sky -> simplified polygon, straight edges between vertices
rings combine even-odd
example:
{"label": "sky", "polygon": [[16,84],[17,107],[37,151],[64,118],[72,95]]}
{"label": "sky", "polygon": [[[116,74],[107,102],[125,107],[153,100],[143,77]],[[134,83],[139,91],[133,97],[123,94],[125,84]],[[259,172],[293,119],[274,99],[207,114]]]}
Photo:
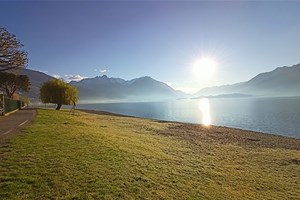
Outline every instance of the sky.
{"label": "sky", "polygon": [[204,87],[235,83],[248,80],[260,73],[269,71],[282,66],[290,66],[300,63],[300,1],[267,1],[263,2],[253,1],[125,1],[6,1],[0,0],[0,24],[19,39],[28,53],[29,62],[28,68],[44,72],[50,75],[63,78],[67,80],[106,75],[110,77],[118,77],[127,80],[144,76],[150,76],[155,79],[166,83],[175,88],[190,93],[196,92]]}

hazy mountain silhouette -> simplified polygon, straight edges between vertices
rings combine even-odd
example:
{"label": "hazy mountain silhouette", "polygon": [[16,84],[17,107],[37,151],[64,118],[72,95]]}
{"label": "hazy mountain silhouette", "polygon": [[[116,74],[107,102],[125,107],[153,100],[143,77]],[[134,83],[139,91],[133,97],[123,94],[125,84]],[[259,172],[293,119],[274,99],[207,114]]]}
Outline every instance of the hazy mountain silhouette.
{"label": "hazy mountain silhouette", "polygon": [[198,96],[191,99],[209,98],[242,98],[249,97],[253,97],[253,95],[250,95],[238,93],[230,93],[228,94],[212,95],[206,95]]}
{"label": "hazy mountain silhouette", "polygon": [[[73,81],[69,83],[78,88],[80,101],[84,102],[125,101],[153,101],[173,99],[188,97],[188,95],[180,91],[174,89],[164,83],[147,76],[130,80],[129,81],[119,78],[110,78],[105,75],[92,78],[88,78],[77,82]],[[280,67],[270,72],[262,73],[247,81],[230,85],[226,85],[206,88],[202,89],[193,96],[196,97],[204,96],[231,97],[238,97],[250,95],[257,96],[300,96],[300,63],[290,67]],[[54,78],[44,73],[28,69],[23,69],[20,73],[28,76],[31,82],[30,91],[25,93],[21,91],[21,95],[29,97],[33,101],[39,101],[39,91],[41,86],[44,82]]]}
{"label": "hazy mountain silhouette", "polygon": [[283,67],[279,67],[274,70],[273,71],[259,74],[253,78],[248,81],[230,85],[226,85],[213,87],[204,88],[197,92],[195,96],[212,95],[228,94],[235,93],[252,95],[261,96],[300,96],[300,63],[290,67],[285,66]]}
{"label": "hazy mountain silhouette", "polygon": [[39,97],[41,85],[45,82],[49,80],[54,79],[54,77],[48,75],[42,72],[37,71],[29,69],[22,69],[20,72],[20,74],[29,76],[30,82],[30,90],[27,92],[21,92],[19,93],[23,95],[22,96],[28,97],[30,98],[32,102],[40,101]]}
{"label": "hazy mountain silhouette", "polygon": [[175,90],[166,84],[162,82],[155,80],[148,76],[130,80],[128,81],[118,78],[110,78],[105,75],[92,78],[88,78],[77,82],[75,81],[70,82],[70,84],[76,86],[79,91],[79,97],[80,101],[92,102],[111,101],[150,101],[161,100],[174,99],[186,96],[186,94],[180,91]]}

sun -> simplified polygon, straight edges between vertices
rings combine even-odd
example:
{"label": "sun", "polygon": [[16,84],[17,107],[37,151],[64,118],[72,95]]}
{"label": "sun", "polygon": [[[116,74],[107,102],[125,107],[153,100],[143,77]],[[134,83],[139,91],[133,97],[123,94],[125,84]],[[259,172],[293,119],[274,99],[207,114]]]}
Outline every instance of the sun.
{"label": "sun", "polygon": [[193,67],[193,71],[195,78],[199,79],[200,80],[206,81],[211,80],[216,71],[217,61],[216,63],[215,59],[207,57],[203,57],[199,59],[196,59],[192,66]]}

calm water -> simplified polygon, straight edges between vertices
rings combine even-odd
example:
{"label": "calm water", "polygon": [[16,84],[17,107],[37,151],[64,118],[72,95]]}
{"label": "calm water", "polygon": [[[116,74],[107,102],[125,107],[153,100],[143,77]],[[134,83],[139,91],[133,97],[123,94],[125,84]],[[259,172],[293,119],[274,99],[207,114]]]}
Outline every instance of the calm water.
{"label": "calm water", "polygon": [[216,99],[182,100],[167,102],[135,103],[121,103],[99,104],[82,104],[78,105],[79,108],[99,110],[134,116],[148,118],[172,121],[188,122],[193,123],[218,125],[245,129],[300,138],[300,97],[293,97],[291,98],[248,98]]}

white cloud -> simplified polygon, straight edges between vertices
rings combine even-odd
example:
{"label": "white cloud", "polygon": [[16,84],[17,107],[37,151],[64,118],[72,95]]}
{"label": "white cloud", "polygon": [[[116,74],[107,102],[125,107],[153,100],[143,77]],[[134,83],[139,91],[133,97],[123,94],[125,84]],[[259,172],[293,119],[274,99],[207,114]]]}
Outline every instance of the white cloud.
{"label": "white cloud", "polygon": [[96,72],[105,73],[110,71],[106,69],[96,69],[96,68],[92,71]]}
{"label": "white cloud", "polygon": [[163,82],[166,84],[171,87],[172,86],[171,82]]}
{"label": "white cloud", "polygon": [[83,79],[88,78],[80,75],[65,75],[66,82],[67,81],[79,81]]}
{"label": "white cloud", "polygon": [[99,73],[105,73],[109,71],[107,69],[98,70],[101,72]]}
{"label": "white cloud", "polygon": [[37,71],[47,74],[49,72],[47,71],[37,70]]}
{"label": "white cloud", "polygon": [[53,75],[54,78],[59,79],[62,77],[59,75]]}
{"label": "white cloud", "polygon": [[43,73],[48,74],[49,71],[45,70],[42,70],[34,68],[29,68],[29,69]]}

